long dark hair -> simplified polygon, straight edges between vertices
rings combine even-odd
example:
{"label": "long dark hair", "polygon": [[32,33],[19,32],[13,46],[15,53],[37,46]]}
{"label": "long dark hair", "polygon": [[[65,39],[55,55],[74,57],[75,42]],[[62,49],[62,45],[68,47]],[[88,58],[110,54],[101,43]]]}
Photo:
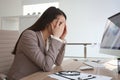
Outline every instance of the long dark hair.
{"label": "long dark hair", "polygon": [[[58,8],[54,7],[49,7],[41,16],[32,26],[26,29],[26,30],[30,30],[37,31],[44,30],[47,26],[48,28],[47,24],[48,26],[53,20],[57,18],[58,15],[62,15],[66,18],[65,19],[67,18],[64,12]],[[16,54],[17,46],[20,39],[22,35],[25,30],[21,33],[21,34],[17,42],[16,43],[16,44],[12,53],[12,54]]]}

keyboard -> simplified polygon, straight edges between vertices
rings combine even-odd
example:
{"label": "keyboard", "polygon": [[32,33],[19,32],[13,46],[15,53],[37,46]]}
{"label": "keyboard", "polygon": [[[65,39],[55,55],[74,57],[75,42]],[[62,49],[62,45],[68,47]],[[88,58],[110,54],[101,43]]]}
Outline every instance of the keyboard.
{"label": "keyboard", "polygon": [[92,67],[104,67],[104,65],[99,63],[88,61],[83,62],[84,64]]}

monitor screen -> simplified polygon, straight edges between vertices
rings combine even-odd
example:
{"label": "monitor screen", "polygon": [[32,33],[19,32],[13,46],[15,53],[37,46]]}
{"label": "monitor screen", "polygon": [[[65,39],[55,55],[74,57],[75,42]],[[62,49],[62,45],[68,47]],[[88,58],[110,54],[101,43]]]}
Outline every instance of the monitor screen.
{"label": "monitor screen", "polygon": [[114,15],[110,17],[109,17],[107,22],[105,32],[104,32],[100,46],[100,53],[108,54],[116,56],[120,56],[120,13]]}

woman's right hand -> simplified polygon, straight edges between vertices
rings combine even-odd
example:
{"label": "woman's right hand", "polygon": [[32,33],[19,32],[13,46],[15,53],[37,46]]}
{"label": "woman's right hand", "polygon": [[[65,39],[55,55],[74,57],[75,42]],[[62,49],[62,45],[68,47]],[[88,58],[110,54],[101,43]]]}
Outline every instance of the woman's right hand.
{"label": "woman's right hand", "polygon": [[63,22],[59,19],[58,19],[55,26],[52,26],[52,30],[53,36],[60,38],[64,31],[65,27],[65,23]]}

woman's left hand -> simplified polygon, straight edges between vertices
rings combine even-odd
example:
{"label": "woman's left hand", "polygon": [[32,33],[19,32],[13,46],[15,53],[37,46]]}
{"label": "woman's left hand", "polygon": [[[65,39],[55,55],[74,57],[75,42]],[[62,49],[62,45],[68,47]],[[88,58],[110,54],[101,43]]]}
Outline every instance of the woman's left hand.
{"label": "woman's left hand", "polygon": [[60,38],[60,39],[64,40],[67,34],[67,26],[65,25],[63,33]]}

